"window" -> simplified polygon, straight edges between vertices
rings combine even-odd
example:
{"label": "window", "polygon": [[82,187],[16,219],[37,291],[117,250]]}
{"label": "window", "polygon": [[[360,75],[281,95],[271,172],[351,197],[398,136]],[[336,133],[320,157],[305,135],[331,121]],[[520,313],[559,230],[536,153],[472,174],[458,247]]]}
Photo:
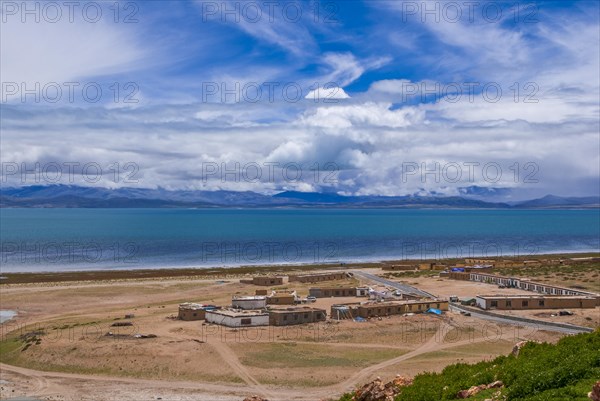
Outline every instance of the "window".
{"label": "window", "polygon": [[508,307],[512,307],[512,301],[508,300],[506,302],[506,306]]}
{"label": "window", "polygon": [[197,315],[197,313],[193,313],[193,316],[196,317]]}
{"label": "window", "polygon": [[288,320],[287,319],[287,315],[284,315],[283,318],[284,321]]}
{"label": "window", "polygon": [[244,318],[242,319],[241,320],[241,324],[244,325],[250,325],[251,323],[251,318]]}
{"label": "window", "polygon": [[305,313],[304,315],[304,319],[308,319],[309,316],[308,313]]}
{"label": "window", "polygon": [[491,301],[491,307],[496,307],[498,306],[498,302],[496,301]]}
{"label": "window", "polygon": [[522,300],[522,307],[528,307],[528,301],[524,300],[523,302]]}
{"label": "window", "polygon": [[543,300],[539,300],[539,306],[545,306],[545,301]]}

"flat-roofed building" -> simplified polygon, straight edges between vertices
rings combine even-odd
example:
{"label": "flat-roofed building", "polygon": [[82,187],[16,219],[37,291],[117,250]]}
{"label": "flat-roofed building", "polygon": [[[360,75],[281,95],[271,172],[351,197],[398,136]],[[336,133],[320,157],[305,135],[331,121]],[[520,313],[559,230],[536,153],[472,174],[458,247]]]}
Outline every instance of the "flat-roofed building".
{"label": "flat-roofed building", "polygon": [[266,326],[269,324],[269,314],[264,311],[255,311],[233,310],[225,309],[223,310],[206,311],[205,318],[206,322],[222,325],[228,327],[243,327]]}
{"label": "flat-roofed building", "polygon": [[330,314],[331,318],[339,320],[356,318],[357,317],[366,318],[386,316],[397,315],[408,313],[423,313],[430,309],[437,309],[441,311],[448,311],[448,301],[440,300],[428,300],[426,301],[394,301],[378,302],[358,303],[340,304],[332,305]]}
{"label": "flat-roofed building", "polygon": [[435,263],[422,263],[418,265],[418,270],[443,270],[447,269],[447,265],[443,264]]}
{"label": "flat-roofed building", "polygon": [[348,272],[328,272],[326,273],[320,273],[297,275],[290,275],[288,280],[290,282],[313,283],[325,281],[343,280],[347,278],[352,277],[352,273]]}
{"label": "flat-roofed building", "polygon": [[559,286],[536,282],[526,279],[518,277],[509,277],[496,275],[475,271],[462,273],[458,272],[450,272],[450,279],[466,280],[514,288],[535,292],[546,295],[555,296],[562,296],[567,297],[572,296],[587,297],[592,298],[596,301],[596,305],[600,307],[600,295],[595,293],[572,288],[561,287]]}
{"label": "flat-roofed building", "polygon": [[271,309],[269,312],[269,324],[275,326],[281,326],[314,323],[326,320],[327,315],[324,309],[313,308],[309,307],[292,307],[294,308],[278,309]]}
{"label": "flat-roofed building", "polygon": [[187,302],[179,305],[178,315],[178,319],[186,321],[205,320],[205,310],[216,310],[220,308],[213,305],[206,305],[194,303]]}
{"label": "flat-roofed building", "polygon": [[262,309],[266,307],[266,296],[234,296],[232,299],[232,307],[235,308],[248,310],[257,309]]}
{"label": "flat-roofed building", "polygon": [[495,260],[491,259],[480,259],[472,258],[468,258],[466,259],[465,260],[465,264],[470,265],[483,265],[492,264],[496,262]]}
{"label": "flat-roofed building", "polygon": [[422,313],[427,311],[430,309],[436,309],[442,311],[449,311],[449,303],[445,300],[430,299],[428,300],[410,300],[405,303],[405,313]]}
{"label": "flat-roofed building", "polygon": [[265,276],[258,276],[251,279],[244,279],[240,280],[240,283],[257,285],[260,286],[274,286],[283,284],[283,277]]}
{"label": "flat-roofed building", "polygon": [[267,297],[267,304],[272,305],[294,305],[296,300],[295,294],[291,293],[275,293]]}
{"label": "flat-roofed building", "polygon": [[352,297],[356,296],[357,292],[356,287],[321,287],[317,288],[309,288],[309,295],[317,298],[336,297]]}
{"label": "flat-roofed building", "polygon": [[410,271],[417,270],[418,266],[416,265],[405,264],[402,264],[398,265],[386,265],[382,267],[382,270],[387,271]]}
{"label": "flat-roofed building", "polygon": [[594,308],[596,305],[596,301],[593,297],[571,296],[553,296],[531,295],[480,295],[476,297],[476,305],[483,309],[514,310],[541,309],[585,308]]}

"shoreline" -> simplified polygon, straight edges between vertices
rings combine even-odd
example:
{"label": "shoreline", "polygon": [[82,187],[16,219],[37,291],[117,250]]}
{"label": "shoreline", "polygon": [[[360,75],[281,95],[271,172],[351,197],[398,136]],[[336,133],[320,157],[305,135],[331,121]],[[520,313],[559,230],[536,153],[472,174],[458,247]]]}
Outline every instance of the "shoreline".
{"label": "shoreline", "polygon": [[[449,258],[390,259],[346,262],[316,263],[281,264],[236,265],[229,267],[220,266],[192,267],[172,267],[125,269],[110,269],[58,271],[18,272],[1,272],[0,286],[14,284],[72,282],[83,281],[127,280],[194,277],[215,278],[226,276],[237,276],[253,274],[266,274],[270,273],[285,274],[292,272],[298,272],[315,270],[372,268],[393,264],[414,264],[432,262],[445,262],[450,263],[464,260],[464,257],[453,257]],[[557,258],[573,258],[600,257],[600,251],[574,252],[565,252],[558,251],[536,255],[510,256],[491,257],[487,256],[468,255],[468,259],[481,257],[493,259],[520,260],[524,259]]]}

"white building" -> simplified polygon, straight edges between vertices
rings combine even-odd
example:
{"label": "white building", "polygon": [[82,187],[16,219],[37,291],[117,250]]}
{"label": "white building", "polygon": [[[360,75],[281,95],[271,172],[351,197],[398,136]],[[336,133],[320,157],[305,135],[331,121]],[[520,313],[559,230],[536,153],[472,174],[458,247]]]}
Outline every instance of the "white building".
{"label": "white building", "polygon": [[267,299],[266,296],[247,296],[235,297],[235,295],[232,299],[232,304],[233,308],[237,308],[247,310],[258,309],[262,309],[266,308]]}
{"label": "white building", "polygon": [[359,297],[368,296],[369,294],[369,288],[367,287],[356,287],[356,296]]}
{"label": "white building", "polygon": [[265,326],[269,325],[269,315],[267,312],[259,311],[219,310],[208,311],[207,309],[205,316],[205,322],[223,325],[229,327],[242,327]]}

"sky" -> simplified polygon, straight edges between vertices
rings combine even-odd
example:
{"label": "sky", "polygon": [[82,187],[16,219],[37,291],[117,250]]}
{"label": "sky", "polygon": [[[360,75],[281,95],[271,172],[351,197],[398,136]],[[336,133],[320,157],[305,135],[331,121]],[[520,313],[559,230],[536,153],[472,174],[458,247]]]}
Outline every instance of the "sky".
{"label": "sky", "polygon": [[152,1],[138,2],[1,2],[0,49],[2,186],[69,184],[88,186],[250,191],[270,194],[287,190],[329,192],[350,195],[491,195],[516,200],[546,195],[597,196],[600,192],[600,7],[597,1],[498,2],[494,1],[437,2],[372,0],[318,1]]}

